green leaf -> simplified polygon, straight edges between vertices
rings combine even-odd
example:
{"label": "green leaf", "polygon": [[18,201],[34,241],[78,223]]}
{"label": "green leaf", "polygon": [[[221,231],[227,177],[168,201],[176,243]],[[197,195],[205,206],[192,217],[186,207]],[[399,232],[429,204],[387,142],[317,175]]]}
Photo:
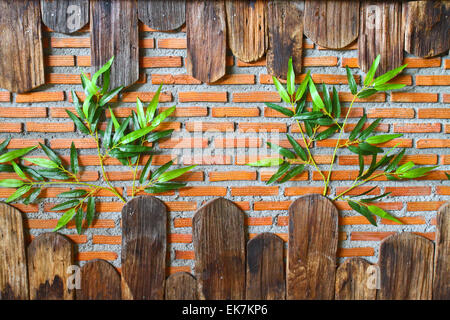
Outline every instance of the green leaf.
{"label": "green leaf", "polygon": [[13,167],[10,165],[0,165],[0,172],[11,172],[9,173],[15,172]]}
{"label": "green leaf", "polygon": [[312,124],[308,121],[304,120],[305,130],[308,136],[311,137],[313,133]]}
{"label": "green leaf", "polygon": [[9,203],[16,200],[17,199],[21,197],[25,194],[31,189],[31,185],[24,185],[18,189],[11,195],[10,195],[6,201],[6,203]]}
{"label": "green leaf", "polygon": [[148,104],[147,109],[146,115],[147,123],[149,123],[153,120],[159,101],[160,93],[162,88],[162,84],[161,84],[153,97],[150,103]]}
{"label": "green leaf", "polygon": [[96,72],[94,74],[92,77],[92,82],[93,84],[97,84],[97,81],[100,76],[108,70],[110,69],[112,64],[114,60],[114,56],[113,56]]}
{"label": "green leaf", "polygon": [[322,126],[329,126],[335,124],[335,121],[333,119],[329,118],[319,118],[315,120],[314,119],[314,124],[315,123]]}
{"label": "green leaf", "polygon": [[398,223],[403,224],[403,223],[396,218],[389,214],[385,211],[382,209],[378,207],[373,205],[369,205],[368,208],[370,212],[382,218],[393,221]]}
{"label": "green leaf", "polygon": [[279,168],[276,173],[272,175],[270,179],[266,182],[267,185],[271,184],[276,181],[280,178],[289,170],[290,166],[291,165],[287,162],[284,162]]}
{"label": "green leaf", "polygon": [[287,82],[287,90],[289,94],[289,95],[293,95],[295,92],[295,74],[292,61],[292,57],[291,56],[288,63]]}
{"label": "green leaf", "polygon": [[78,235],[82,233],[82,227],[83,217],[84,213],[82,208],[80,207],[79,207],[75,216],[75,223]]}
{"label": "green leaf", "polygon": [[0,152],[4,150],[9,143],[11,139],[10,137],[6,139],[0,144]]}
{"label": "green leaf", "polygon": [[56,205],[50,210],[55,211],[65,210],[74,207],[80,203],[80,201],[76,199],[72,200],[70,200]]}
{"label": "green leaf", "polygon": [[14,162],[11,162],[13,168],[15,173],[22,179],[27,179],[26,175],[25,174],[18,164],[13,161]]}
{"label": "green leaf", "polygon": [[162,173],[158,178],[158,182],[166,182],[175,179],[185,173],[191,170],[197,166],[195,165],[191,165],[193,166],[188,166],[186,167],[173,170]]}
{"label": "green leaf", "polygon": [[363,173],[364,171],[364,159],[363,155],[359,154],[358,155],[359,167],[358,180],[359,178]]}
{"label": "green leaf", "polygon": [[82,73],[81,75],[82,85],[85,92],[86,96],[91,96],[95,95],[98,91],[99,88],[91,81],[85,73]]}
{"label": "green leaf", "polygon": [[333,96],[332,101],[333,109],[333,113],[336,119],[339,119],[341,115],[341,107],[339,99],[339,95],[335,87],[333,87]]}
{"label": "green leaf", "polygon": [[294,153],[289,150],[278,145],[267,142],[267,145],[273,150],[277,152],[284,157],[288,158],[289,159],[295,159],[296,157]]}
{"label": "green leaf", "polygon": [[318,111],[314,111],[312,112],[307,112],[299,114],[294,116],[293,119],[300,120],[314,120],[323,117],[324,115],[322,112]]}
{"label": "green leaf", "polygon": [[41,188],[36,188],[30,193],[24,201],[24,204],[27,205],[34,202],[40,194],[41,192]]}
{"label": "green leaf", "polygon": [[90,197],[88,200],[86,212],[86,216],[87,224],[88,227],[92,225],[93,219],[95,215],[95,199],[94,197]]}
{"label": "green leaf", "polygon": [[4,187],[15,188],[22,187],[20,186],[24,185],[24,181],[16,179],[2,179],[4,180],[0,180],[0,187]]}
{"label": "green leaf", "polygon": [[298,175],[302,172],[304,171],[304,169],[305,165],[301,164],[301,165],[296,166],[288,171],[285,176],[281,179],[280,183],[283,183],[290,180]]}
{"label": "green leaf", "polygon": [[117,149],[122,152],[136,153],[140,153],[149,152],[153,150],[153,148],[152,147],[137,145],[122,145],[117,148]]}
{"label": "green leaf", "polygon": [[139,180],[140,185],[141,184],[143,184],[145,180],[146,180],[149,175],[151,168],[150,166],[152,161],[153,155],[151,155],[145,165],[142,171],[141,172]]}
{"label": "green leaf", "polygon": [[168,117],[175,111],[176,107],[177,106],[172,106],[159,114],[152,120],[151,125],[152,130],[156,128]]}
{"label": "green leaf", "polygon": [[439,166],[435,166],[431,167],[425,167],[417,168],[409,170],[406,172],[401,174],[400,177],[402,178],[406,178],[411,179],[420,177],[424,176],[430,172],[431,171],[437,168]]}
{"label": "green leaf", "polygon": [[153,132],[149,134],[146,138],[146,139],[148,142],[152,142],[157,141],[161,139],[171,135],[173,133],[174,129],[168,129],[170,130],[159,131]]}
{"label": "green leaf", "polygon": [[99,106],[101,107],[105,105],[107,103],[113,98],[125,87],[122,86],[120,86],[114,89],[110,92],[109,92],[103,96],[101,98],[99,101]]}
{"label": "green leaf", "polygon": [[324,108],[324,104],[316,88],[312,79],[310,79],[309,83],[310,93],[312,98],[313,104],[313,111],[317,111]]}
{"label": "green leaf", "polygon": [[276,77],[272,77],[273,81],[278,92],[283,101],[289,104],[291,103],[290,98],[286,90],[280,82]]}
{"label": "green leaf", "polygon": [[301,100],[296,103],[295,112],[296,115],[302,113],[306,105],[306,99],[302,98]]}
{"label": "green leaf", "polygon": [[85,116],[82,110],[79,99],[74,90],[72,90],[71,93],[72,98],[73,102],[73,103],[78,114],[81,119],[85,119]]}
{"label": "green leaf", "polygon": [[65,180],[69,179],[69,177],[66,173],[62,172],[58,169],[40,169],[39,171],[38,169],[38,174],[48,179]]}
{"label": "green leaf", "polygon": [[70,157],[71,169],[72,173],[77,174],[79,171],[79,167],[77,151],[75,147],[73,140],[71,144]]}
{"label": "green leaf", "polygon": [[445,174],[448,180],[450,180],[450,174],[446,172],[445,173]]}
{"label": "green leaf", "polygon": [[24,158],[24,160],[28,161],[34,164],[44,168],[48,168],[50,169],[55,168],[59,168],[59,165],[56,163],[48,159],[44,158]]}
{"label": "green leaf", "polygon": [[112,119],[110,119],[107,124],[103,137],[103,146],[105,149],[109,149],[111,146],[112,131],[113,127],[113,123]]}
{"label": "green leaf", "polygon": [[409,170],[415,166],[414,162],[410,161],[406,163],[397,168],[398,169],[394,172],[397,174],[401,174],[408,171]]}
{"label": "green leaf", "polygon": [[346,65],[346,70],[349,87],[352,94],[354,95],[356,94],[358,90],[357,91],[357,86],[354,78],[349,67],[347,66]]}
{"label": "green leaf", "polygon": [[323,100],[325,107],[326,111],[331,114],[333,108],[332,106],[332,102],[327,88],[326,87],[326,86],[323,82],[322,86]]}
{"label": "green leaf", "polygon": [[44,179],[44,177],[43,177],[39,174],[33,169],[29,167],[21,166],[21,169],[26,173],[32,177],[34,179],[38,181],[43,181]]}
{"label": "green leaf", "polygon": [[144,107],[140,99],[138,98],[137,97],[136,108],[138,117],[141,128],[143,128],[147,126],[147,119],[144,111]]}
{"label": "green leaf", "polygon": [[355,202],[348,200],[350,201],[347,201],[350,207],[365,217],[372,225],[377,226],[376,220],[374,218],[369,210],[364,206],[362,206]]}
{"label": "green leaf", "polygon": [[365,86],[369,86],[371,84],[378,67],[380,60],[381,56],[379,55],[378,54],[372,65],[367,73],[365,78],[364,80],[364,84]]}
{"label": "green leaf", "polygon": [[365,142],[371,144],[378,144],[387,142],[400,137],[404,135],[402,134],[385,134],[387,135],[372,136],[366,139]]}
{"label": "green leaf", "polygon": [[289,117],[290,117],[294,116],[294,112],[291,110],[281,106],[271,103],[265,103],[266,106],[283,114]]}
{"label": "green leaf", "polygon": [[151,187],[145,189],[146,192],[150,193],[155,194],[168,191],[175,190],[183,187],[186,186],[186,183],[185,183],[165,182],[163,183],[157,183]]}
{"label": "green leaf", "polygon": [[246,165],[250,166],[261,167],[267,167],[278,166],[285,161],[281,158],[265,158],[258,160],[258,161],[246,164]]}
{"label": "green leaf", "polygon": [[375,129],[379,124],[381,121],[381,119],[377,119],[372,123],[363,131],[361,133],[358,138],[361,140],[365,140]]}
{"label": "green leaf", "polygon": [[82,108],[85,118],[89,118],[93,111],[93,107],[95,107],[92,103],[91,105],[91,101],[94,96],[94,94],[90,94],[88,95],[87,95],[83,103],[83,107]]}
{"label": "green leaf", "polygon": [[375,90],[380,91],[386,91],[400,89],[406,86],[405,84],[381,84],[383,85],[378,85],[374,87]]}
{"label": "green leaf", "polygon": [[405,153],[406,150],[404,149],[398,154],[397,154],[390,164],[387,166],[386,171],[386,172],[390,172],[394,170],[397,166],[403,157]]}
{"label": "green leaf", "polygon": [[73,208],[71,208],[71,209],[64,213],[58,221],[57,225],[54,229],[53,231],[58,231],[69,223],[75,215],[76,214],[76,210]]}
{"label": "green leaf", "polygon": [[368,116],[364,115],[363,116],[358,122],[352,131],[349,136],[349,140],[352,141],[356,138],[363,127],[367,119],[367,117]]}
{"label": "green leaf", "polygon": [[110,116],[113,122],[115,130],[119,130],[120,126],[120,124],[114,114],[114,113],[110,107],[109,106]]}
{"label": "green leaf", "polygon": [[300,145],[291,135],[287,134],[287,138],[289,142],[292,146],[295,152],[303,161],[307,161],[308,157],[306,153],[302,147]]}
{"label": "green leaf", "polygon": [[103,95],[107,94],[109,88],[110,82],[110,77],[111,71],[109,68],[103,75],[103,83],[101,93],[101,95]]}
{"label": "green leaf", "polygon": [[376,154],[372,154],[372,160],[368,170],[367,171],[364,175],[359,178],[363,180],[371,176],[376,169],[376,164],[377,156]]}
{"label": "green leaf", "polygon": [[152,126],[148,126],[148,127],[143,128],[132,132],[123,137],[120,141],[123,144],[127,144],[132,142],[146,135],[151,132],[154,128]]}
{"label": "green leaf", "polygon": [[125,120],[120,126],[118,130],[117,129],[113,137],[113,145],[116,145],[123,136],[125,131],[127,128],[131,119],[131,117],[129,117],[125,119]]}
{"label": "green leaf", "polygon": [[371,153],[369,154],[374,154],[381,153],[384,151],[380,148],[366,143],[360,143],[358,146],[361,150],[366,151]]}
{"label": "green leaf", "polygon": [[89,130],[87,128],[79,118],[70,111],[66,109],[66,112],[75,124],[78,129],[83,133],[86,134],[90,134]]}
{"label": "green leaf", "polygon": [[321,132],[316,136],[315,140],[319,141],[322,140],[323,140],[331,136],[336,133],[339,129],[340,128],[336,125],[334,125],[329,128]]}
{"label": "green leaf", "polygon": [[374,80],[373,85],[375,86],[379,86],[383,84],[384,84],[398,75],[407,65],[408,64],[406,64],[399,67],[389,71],[382,75],[381,75]]}
{"label": "green leaf", "polygon": [[366,98],[378,92],[376,89],[366,89],[358,93],[357,97],[362,99],[365,98]]}
{"label": "green leaf", "polygon": [[51,149],[50,148],[46,146],[41,143],[39,143],[39,144],[43,150],[49,158],[51,160],[55,163],[56,163],[60,166],[62,166],[62,162],[58,155]]}
{"label": "green leaf", "polygon": [[358,195],[349,196],[353,198],[355,197],[358,197],[368,194],[372,191],[376,189],[377,188],[379,187],[376,186],[374,187],[373,187]]}
{"label": "green leaf", "polygon": [[60,193],[57,197],[66,198],[77,198],[82,197],[87,195],[87,191],[83,189],[75,189],[77,190],[72,190]]}
{"label": "green leaf", "polygon": [[36,146],[34,146],[32,147],[24,148],[8,152],[0,156],[0,163],[10,162],[11,161],[24,155],[28,153],[36,148]]}
{"label": "green leaf", "polygon": [[172,160],[168,161],[168,162],[161,166],[156,170],[155,170],[151,176],[152,179],[156,179],[158,177],[164,172],[168,170],[173,164],[173,162]]}
{"label": "green leaf", "polygon": [[391,194],[393,192],[389,192],[385,193],[381,195],[369,198],[359,200],[364,203],[369,203],[383,198]]}

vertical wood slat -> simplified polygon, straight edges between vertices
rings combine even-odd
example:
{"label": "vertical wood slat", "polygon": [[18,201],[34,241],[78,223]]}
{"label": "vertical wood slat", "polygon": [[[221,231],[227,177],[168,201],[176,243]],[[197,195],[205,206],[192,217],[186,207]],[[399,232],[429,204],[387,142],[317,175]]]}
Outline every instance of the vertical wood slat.
{"label": "vertical wood slat", "polygon": [[138,0],[138,17],[142,22],[151,28],[162,31],[168,31],[180,28],[185,22],[185,0]]}
{"label": "vertical wood slat", "polygon": [[195,213],[193,220],[193,241],[195,256],[195,273],[199,288],[199,299],[226,299],[244,299],[245,295],[245,245],[244,222],[244,213],[232,202],[223,198],[217,198],[207,203]]}
{"label": "vertical wood slat", "polygon": [[166,261],[167,233],[167,209],[164,203],[156,197],[148,196],[141,196],[133,199],[126,204],[122,210],[122,298],[129,300],[162,300],[164,297],[164,289]]}
{"label": "vertical wood slat", "polygon": [[282,239],[273,233],[262,233],[257,236],[248,242],[247,249],[247,274],[246,299],[253,300],[285,300],[285,279],[284,256],[284,243]]}
{"label": "vertical wood slat", "polygon": [[27,268],[23,227],[22,214],[16,208],[0,202],[0,300],[25,300],[29,299]]}
{"label": "vertical wood slat", "polygon": [[287,279],[287,299],[291,300],[302,299],[320,300],[325,299],[334,299],[335,289],[336,258],[338,239],[338,211],[332,202],[327,198],[316,194],[301,197],[294,201],[289,208],[289,237],[288,256]]}
{"label": "vertical wood slat", "polygon": [[433,294],[433,300],[450,300],[450,203],[447,203],[440,208],[437,216],[436,233],[436,243],[434,267]]}
{"label": "vertical wood slat", "polygon": [[121,281],[120,276],[116,269],[109,263],[103,260],[94,260],[86,263],[80,270],[81,278],[81,288],[76,291],[76,300],[121,300]]}
{"label": "vertical wood slat", "polygon": [[[336,277],[335,300],[376,300],[376,273],[371,271],[369,267],[373,265],[361,258],[352,258],[347,260],[337,268]],[[371,281],[370,277],[375,277],[375,281]]]}
{"label": "vertical wood slat", "polygon": [[195,278],[190,274],[186,272],[178,272],[169,276],[166,281],[165,298],[167,300],[198,300],[197,286],[197,282]]}
{"label": "vertical wood slat", "polygon": [[42,22],[51,29],[56,32],[68,34],[78,31],[88,23],[89,19],[89,0],[40,0],[41,8]]}

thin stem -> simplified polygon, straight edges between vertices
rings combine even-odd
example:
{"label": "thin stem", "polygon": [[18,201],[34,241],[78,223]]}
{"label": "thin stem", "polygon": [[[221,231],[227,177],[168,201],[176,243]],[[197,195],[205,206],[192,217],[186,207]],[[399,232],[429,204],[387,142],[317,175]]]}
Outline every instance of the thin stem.
{"label": "thin stem", "polygon": [[360,183],[355,184],[356,181],[354,181],[353,185],[349,188],[333,198],[333,202],[334,201],[340,198],[347,193],[357,187],[363,184],[381,176],[385,176],[388,174],[384,172],[383,173],[377,174],[361,181]]}

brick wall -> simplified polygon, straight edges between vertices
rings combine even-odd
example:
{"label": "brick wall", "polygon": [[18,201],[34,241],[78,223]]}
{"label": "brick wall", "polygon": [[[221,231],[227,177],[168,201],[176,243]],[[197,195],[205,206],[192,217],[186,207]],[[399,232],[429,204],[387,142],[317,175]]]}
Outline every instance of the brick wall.
{"label": "brick wall", "polygon": [[[264,60],[249,64],[240,61],[230,55],[227,60],[227,76],[212,85],[203,84],[185,74],[186,39],[184,31],[173,33],[159,33],[140,26],[141,76],[138,83],[127,89],[115,105],[116,116],[128,116],[137,96],[148,102],[160,82],[164,83],[161,107],[177,105],[176,115],[165,126],[175,129],[174,136],[158,145],[162,153],[155,157],[155,165],[163,164],[177,153],[185,154],[179,162],[200,164],[193,173],[183,176],[190,183],[187,188],[160,196],[170,208],[171,235],[169,239],[172,271],[191,270],[193,253],[191,230],[191,217],[204,201],[216,196],[224,196],[234,201],[247,213],[250,236],[265,231],[274,232],[287,239],[287,208],[296,197],[313,192],[321,192],[322,183],[316,173],[308,172],[283,185],[265,186],[264,182],[270,177],[271,171],[266,169],[259,172],[245,165],[254,146],[264,148],[264,137],[257,132],[276,130],[298,135],[298,129],[272,110],[264,107],[263,102],[280,102],[267,73]],[[407,56],[404,61],[409,64],[405,72],[394,81],[408,85],[408,89],[390,94],[380,93],[356,103],[349,121],[354,124],[365,112],[371,118],[384,117],[378,131],[404,133],[404,137],[385,146],[390,146],[398,142],[407,149],[407,159],[425,165],[440,165],[439,169],[424,179],[407,182],[375,181],[370,186],[379,186],[371,194],[392,191],[393,197],[386,198],[381,206],[399,217],[406,224],[400,225],[382,219],[378,228],[369,225],[366,220],[354,212],[343,202],[335,203],[341,211],[339,257],[362,256],[376,262],[380,240],[394,232],[413,231],[434,239],[435,212],[441,204],[449,199],[450,186],[443,172],[450,170],[450,140],[447,135],[450,131],[450,56],[426,59]],[[43,141],[67,157],[71,141],[80,149],[81,163],[87,167],[81,178],[86,181],[98,181],[99,175],[93,142],[74,131],[74,126],[63,110],[71,107],[69,90],[81,91],[79,71],[89,72],[89,35],[88,27],[70,37],[54,33],[44,28],[47,84],[29,94],[11,94],[0,90],[0,140],[12,134],[11,148],[27,147]],[[78,261],[103,258],[120,268],[120,212],[122,204],[110,194],[102,193],[97,204],[98,217],[91,229],[79,237],[73,227],[64,230],[78,245]],[[347,87],[344,65],[357,68],[357,53],[355,44],[343,51],[331,51],[319,47],[304,39],[304,70],[311,70],[314,81],[337,86],[342,102],[351,98]],[[51,188],[41,195],[42,201],[35,205],[17,205],[27,216],[26,225],[32,236],[51,230],[61,213],[51,212],[57,194],[67,189]],[[357,157],[349,152],[339,155],[330,194],[335,194],[351,183],[357,172]],[[113,160],[106,165],[109,177],[121,193],[128,195],[131,188],[130,175]],[[336,140],[329,139],[316,143],[318,163],[328,163]],[[200,146],[204,152],[202,158],[185,152],[193,145]],[[6,198],[12,191],[7,189],[0,189],[0,198]],[[352,69],[358,76],[360,82],[363,75],[358,69]],[[1,173],[0,178],[6,178],[8,174]],[[198,124],[201,120],[203,124],[200,130]],[[223,148],[240,147],[233,150]]]}

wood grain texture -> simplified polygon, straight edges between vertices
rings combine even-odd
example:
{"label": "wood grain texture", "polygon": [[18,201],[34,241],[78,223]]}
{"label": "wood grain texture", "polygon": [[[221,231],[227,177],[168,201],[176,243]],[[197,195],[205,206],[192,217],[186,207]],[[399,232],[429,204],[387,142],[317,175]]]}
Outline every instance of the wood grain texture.
{"label": "wood grain texture", "polygon": [[76,295],[77,300],[121,300],[121,279],[119,274],[115,268],[109,263],[103,260],[93,260],[86,263],[81,269],[81,289],[77,290]]}
{"label": "wood grain texture", "polygon": [[433,263],[434,255],[434,244],[429,240],[423,237],[409,233],[403,233],[391,236],[382,241],[379,256],[380,280],[380,288],[378,292],[378,300],[430,300],[432,296]]}
{"label": "wood grain texture", "polygon": [[323,47],[334,49],[341,49],[347,46],[357,39],[359,32],[359,1],[353,1],[347,0],[341,1],[305,0],[304,25],[304,34],[315,43]]}
{"label": "wood grain texture", "polygon": [[162,31],[168,31],[180,28],[185,22],[185,0],[138,0],[138,17],[142,22],[151,28]]}
{"label": "wood grain texture", "polygon": [[420,57],[430,57],[438,55],[449,50],[450,40],[450,1],[408,1],[403,4],[404,11],[403,16],[405,20],[405,50],[410,53]]}
{"label": "wood grain texture", "polygon": [[247,274],[246,299],[255,300],[285,300],[285,276],[284,253],[284,243],[282,239],[273,233],[262,233],[257,236],[248,242],[247,247]]}
{"label": "wood grain texture", "polygon": [[404,36],[404,30],[402,20],[402,2],[394,0],[378,1],[366,1],[361,2],[360,19],[360,34],[358,40],[358,51],[359,67],[366,73],[379,53],[381,57],[379,65],[376,75],[382,74],[401,65],[403,60]]}
{"label": "wood grain texture", "polygon": [[270,0],[268,4],[268,20],[269,42],[269,48],[267,54],[267,67],[268,73],[278,78],[286,79],[289,58],[293,57],[293,65],[295,73],[300,74],[302,66],[303,25],[303,21],[304,1],[298,1]]}
{"label": "wood grain texture", "polygon": [[[369,268],[373,265],[362,258],[349,258],[337,268],[336,277],[335,300],[376,300],[376,277],[374,282],[369,278],[377,275]],[[369,286],[373,285],[373,287]]]}
{"label": "wood grain texture", "polygon": [[254,0],[250,1],[242,0],[225,0],[226,7],[228,44],[234,55],[243,62],[251,62],[259,60],[266,52],[268,45],[267,18],[267,0]]}
{"label": "wood grain texture", "polygon": [[187,0],[186,5],[187,52],[186,63],[187,73],[197,79],[203,82],[210,83],[219,79],[225,75],[226,63],[226,15],[224,1],[219,0],[215,1],[201,0]]}
{"label": "wood grain texture", "polygon": [[335,289],[336,257],[338,238],[338,211],[332,202],[325,197],[316,194],[303,196],[294,201],[289,208],[289,239],[288,256],[287,279],[287,299],[293,300],[297,299],[310,300],[334,299]]}
{"label": "wood grain texture", "polygon": [[433,295],[434,300],[450,300],[450,203],[443,205],[440,209],[437,216],[436,235],[436,244],[434,268]]}
{"label": "wood grain texture", "polygon": [[78,31],[88,23],[89,19],[89,0],[41,0],[41,8],[42,22],[51,29],[56,32],[68,34]]}
{"label": "wood grain texture", "polygon": [[167,234],[167,210],[165,204],[157,198],[149,196],[141,196],[130,201],[122,208],[122,299],[147,300],[160,300],[164,298],[164,287],[166,260]]}
{"label": "wood grain texture", "polygon": [[20,211],[4,203],[0,203],[0,300],[25,300],[29,299],[28,286],[27,266],[26,259],[22,215]]}
{"label": "wood grain texture", "polygon": [[190,274],[186,272],[178,272],[169,276],[166,281],[165,298],[167,300],[198,300],[197,287],[197,282],[195,278]]}
{"label": "wood grain texture", "polygon": [[40,13],[39,1],[26,1],[2,0],[0,3],[0,39],[0,87],[9,91],[21,93],[28,91],[45,83],[44,68],[44,59],[42,41]]}
{"label": "wood grain texture", "polygon": [[110,89],[115,88],[121,85],[126,87],[131,85],[137,81],[139,77],[139,54],[137,4],[134,0],[113,0],[109,1],[95,0],[90,1],[91,33],[91,72],[94,73],[113,56],[115,57],[114,62],[111,68],[110,85]]}
{"label": "wood grain texture", "polygon": [[218,198],[208,202],[195,213],[193,220],[193,242],[196,260],[195,265],[195,272],[199,288],[199,299],[217,300],[244,299],[245,295],[245,245],[244,222],[244,213],[232,202],[223,198]]}
{"label": "wood grain texture", "polygon": [[35,238],[27,248],[30,300],[74,300],[74,290],[69,290],[67,281],[70,274],[67,273],[70,266],[74,265],[73,254],[73,249],[71,241],[63,235],[56,233],[44,233]]}

